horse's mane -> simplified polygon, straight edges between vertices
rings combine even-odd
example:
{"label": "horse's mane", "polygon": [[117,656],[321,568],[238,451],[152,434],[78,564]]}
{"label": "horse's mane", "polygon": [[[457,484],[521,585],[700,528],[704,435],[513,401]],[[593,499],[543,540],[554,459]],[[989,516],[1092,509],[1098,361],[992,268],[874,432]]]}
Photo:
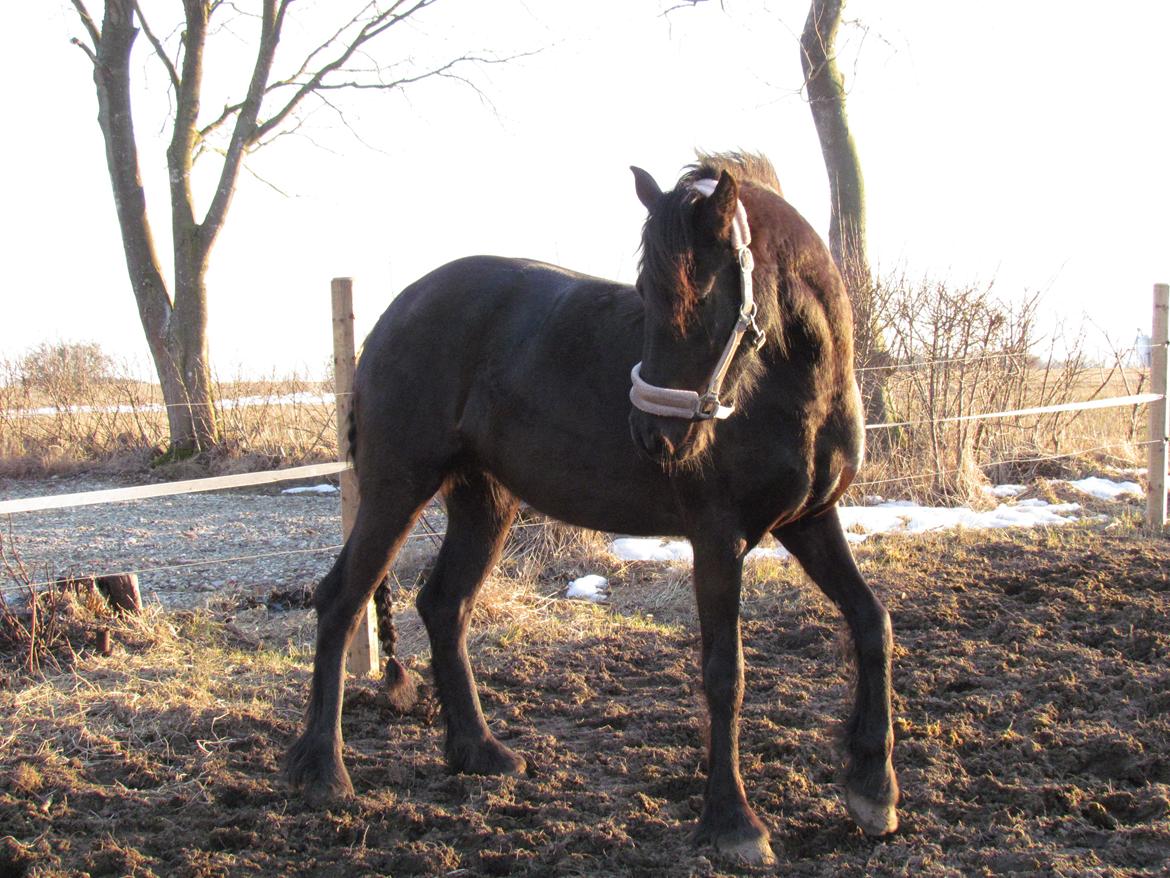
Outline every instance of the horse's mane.
{"label": "horse's mane", "polygon": [[776,173],[769,161],[760,154],[736,152],[709,154],[697,150],[697,161],[687,167],[675,187],[664,195],[655,217],[648,219],[643,235],[643,244],[640,268],[647,278],[657,280],[657,288],[677,291],[672,303],[673,323],[681,333],[698,302],[698,293],[693,284],[693,247],[691,220],[693,209],[700,196],[692,187],[693,182],[708,178],[717,179],[725,169],[741,184],[754,184],[782,196]]}
{"label": "horse's mane", "polygon": [[740,184],[753,183],[782,196],[783,194],[777,175],[770,161],[762,155],[755,153],[734,152],[708,154],[701,151],[696,151],[697,161],[689,166],[679,182],[680,185],[689,185],[700,179],[718,179],[722,171],[727,170]]}

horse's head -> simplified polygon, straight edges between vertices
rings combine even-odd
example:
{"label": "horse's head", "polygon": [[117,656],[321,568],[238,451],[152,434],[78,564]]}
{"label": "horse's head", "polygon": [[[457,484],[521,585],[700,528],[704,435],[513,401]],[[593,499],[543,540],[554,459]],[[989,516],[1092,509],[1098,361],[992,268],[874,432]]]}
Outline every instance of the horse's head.
{"label": "horse's head", "polygon": [[644,303],[644,336],[642,358],[632,374],[630,427],[633,439],[642,451],[665,466],[698,457],[714,438],[713,421],[730,416],[743,370],[737,352],[763,341],[754,319],[755,306],[752,297],[750,235],[736,180],[724,170],[717,181],[685,177],[677,188],[665,194],[647,172],[634,167],[636,193],[649,212],[643,234],[641,266],[636,288]]}

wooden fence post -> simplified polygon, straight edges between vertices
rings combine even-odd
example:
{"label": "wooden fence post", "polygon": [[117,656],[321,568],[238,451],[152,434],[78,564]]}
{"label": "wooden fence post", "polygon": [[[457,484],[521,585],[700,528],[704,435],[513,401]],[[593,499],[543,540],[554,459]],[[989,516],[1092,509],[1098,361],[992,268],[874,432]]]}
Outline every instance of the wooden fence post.
{"label": "wooden fence post", "polygon": [[1151,529],[1160,532],[1165,528],[1167,516],[1166,480],[1168,457],[1168,438],[1170,434],[1170,407],[1167,402],[1168,308],[1170,301],[1170,284],[1155,284],[1152,330],[1150,338],[1149,358],[1151,381],[1151,392],[1161,394],[1163,398],[1149,404],[1149,428],[1147,438],[1149,442],[1147,513],[1147,523]]}
{"label": "wooden fence post", "polygon": [[[333,278],[331,286],[336,407],[339,462],[346,462],[349,452],[348,420],[352,404],[352,392],[356,361],[353,323],[352,278]],[[365,609],[356,634],[350,645],[347,657],[347,666],[350,673],[359,676],[368,675],[379,663],[378,644],[374,608],[370,603]],[[356,517],[359,501],[356,473],[351,468],[340,472],[341,504],[343,539],[348,539]]]}

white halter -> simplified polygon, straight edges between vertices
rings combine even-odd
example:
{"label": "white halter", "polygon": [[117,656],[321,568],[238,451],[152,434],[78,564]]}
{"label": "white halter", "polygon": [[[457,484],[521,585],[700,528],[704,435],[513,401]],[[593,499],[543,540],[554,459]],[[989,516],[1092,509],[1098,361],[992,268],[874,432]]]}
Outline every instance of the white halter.
{"label": "white halter", "polygon": [[[741,304],[735,328],[711,374],[703,393],[655,386],[644,381],[640,375],[641,362],[635,364],[631,372],[632,387],[628,396],[635,407],[650,414],[691,420],[724,419],[733,414],[734,406],[720,405],[719,394],[731,362],[745,335],[751,332],[753,347],[758,350],[765,340],[764,334],[755,321],[756,307],[753,296],[752,277],[754,262],[749,246],[751,238],[746,212],[741,202],[737,200],[735,215],[732,222],[731,241],[740,270]],[[691,187],[708,198],[715,191],[717,180],[703,179],[694,182]]]}

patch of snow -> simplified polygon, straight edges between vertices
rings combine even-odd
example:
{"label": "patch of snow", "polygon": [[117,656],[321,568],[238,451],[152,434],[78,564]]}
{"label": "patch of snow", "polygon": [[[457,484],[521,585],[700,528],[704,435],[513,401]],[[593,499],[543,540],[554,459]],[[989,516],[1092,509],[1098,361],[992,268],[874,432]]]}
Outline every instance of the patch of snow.
{"label": "patch of snow", "polygon": [[843,526],[848,530],[866,534],[883,533],[920,533],[962,527],[968,529],[988,529],[1008,527],[1067,524],[1075,519],[1066,516],[1079,510],[1079,504],[1049,505],[1037,499],[1013,504],[1000,504],[993,510],[980,512],[964,507],[925,507],[906,501],[897,501],[874,507],[842,507],[839,511]]}
{"label": "patch of snow", "polygon": [[[1002,528],[1064,525],[1077,520],[1075,514],[1083,508],[1076,503],[1050,504],[1038,499],[1029,499],[1017,503],[1001,504],[991,511],[977,511],[964,507],[925,507],[909,501],[890,501],[871,507],[840,507],[838,511],[849,543],[861,543],[873,534],[894,533],[923,533],[960,527],[973,530]],[[622,561],[689,562],[693,561],[693,551],[689,541],[673,539],[622,537],[611,541],[610,551]],[[790,556],[782,546],[764,548],[758,547],[747,554],[747,561],[768,558],[783,559]]]}
{"label": "patch of snow", "polygon": [[325,494],[332,494],[339,493],[339,487],[326,483],[309,486],[301,486],[283,489],[281,494],[300,494],[304,493]]}
{"label": "patch of snow", "polygon": [[597,574],[588,574],[569,583],[566,593],[566,598],[573,598],[582,599],[594,602],[603,602],[607,599],[608,579]]}
{"label": "patch of snow", "polygon": [[757,547],[751,550],[747,555],[745,561],[751,561],[763,559],[776,559],[783,560],[791,557],[789,552],[783,546],[774,546],[770,547]]}
{"label": "patch of snow", "polygon": [[993,496],[1001,498],[1018,496],[1026,490],[1026,486],[1017,484],[1001,484],[1003,485],[986,486],[982,489],[987,493]]}
{"label": "patch of snow", "polygon": [[1142,499],[1146,493],[1138,483],[1129,481],[1123,482],[1115,482],[1111,480],[1098,477],[1089,477],[1084,479],[1066,482],[1071,486],[1098,499],[1111,500],[1116,500],[1123,496],[1133,496]]}
{"label": "patch of snow", "polygon": [[689,562],[693,560],[693,552],[689,541],[657,538],[625,537],[613,540],[610,546],[610,550],[614,556],[623,561],[682,561]]}

